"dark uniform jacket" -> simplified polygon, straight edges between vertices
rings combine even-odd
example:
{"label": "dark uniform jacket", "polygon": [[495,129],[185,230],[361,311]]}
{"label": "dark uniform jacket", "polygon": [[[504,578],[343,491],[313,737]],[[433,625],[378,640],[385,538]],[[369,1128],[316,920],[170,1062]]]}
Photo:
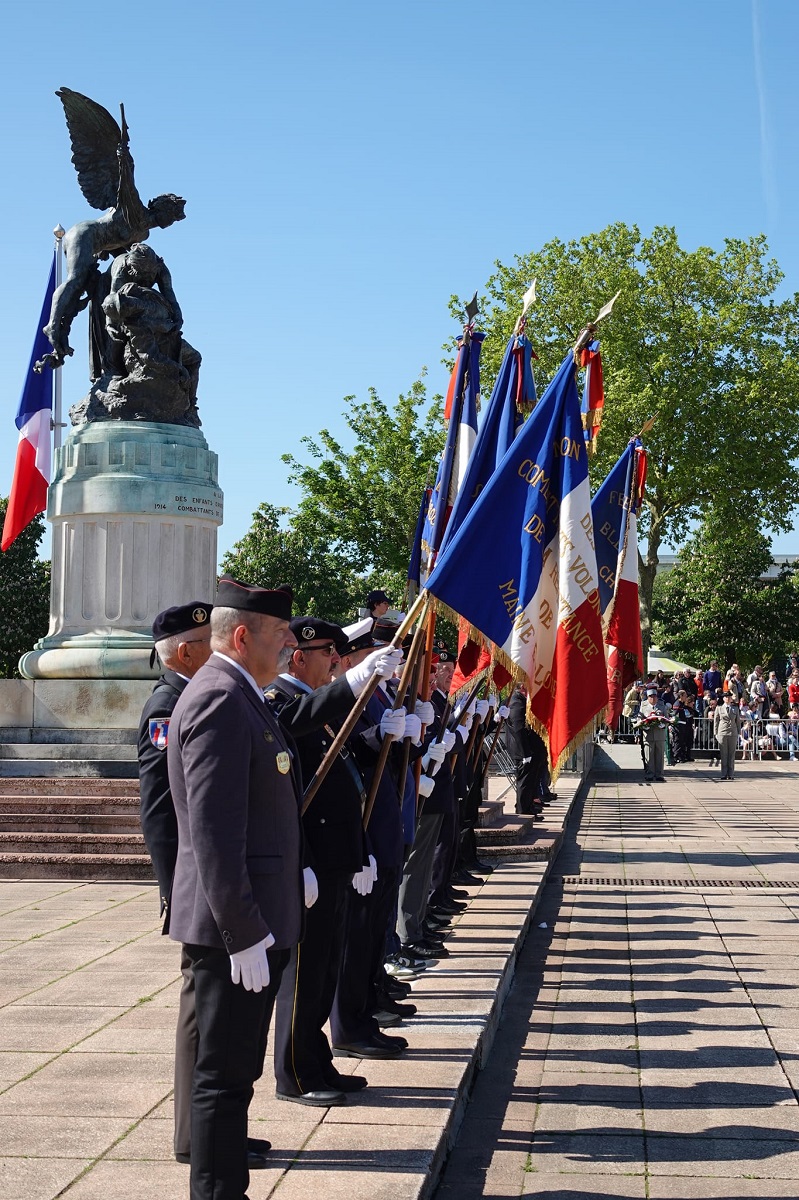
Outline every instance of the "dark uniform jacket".
{"label": "dark uniform jacket", "polygon": [[[138,750],[140,797],[140,817],[144,839],[158,879],[162,914],[168,905],[177,855],[178,837],[177,821],[169,785],[167,758],[168,729],[172,713],[188,681],[175,672],[167,669],[158,680],[142,711],[138,734]],[[151,737],[150,720],[158,723]]]}
{"label": "dark uniform jacket", "polygon": [[185,688],[173,713],[168,746],[169,779],[178,822],[179,840],[171,903],[170,937],[185,943],[241,951],[273,934],[276,949],[289,948],[301,938],[303,913],[302,838],[299,807],[302,785],[294,743],[245,677],[233,664],[214,654]]}
{"label": "dark uniform jacket", "polygon": [[[423,812],[427,815],[454,813],[456,804],[452,770],[450,766],[451,754],[460,751],[459,757],[463,755],[464,743],[458,734],[452,753],[447,755],[434,776],[434,789],[430,796],[424,800]],[[431,728],[435,740],[440,740],[444,731],[442,727],[442,719],[447,703],[447,697],[437,689],[432,692],[430,699],[436,712],[436,722]]]}
{"label": "dark uniform jacket", "polygon": [[[398,790],[397,775],[399,768],[398,754],[402,753],[400,742],[392,750],[380,780],[368,828],[368,834],[378,867],[398,867],[402,864],[404,852],[404,835],[402,813],[402,798]],[[383,713],[391,704],[386,697],[375,694],[369,700],[347,744],[354,754],[365,783],[365,789],[368,794],[381,746],[380,722]]]}
{"label": "dark uniform jacket", "polygon": [[[362,828],[362,814],[365,797],[363,780],[351,752],[346,746],[336,758],[302,818],[305,837],[306,863],[316,871],[359,872],[368,860],[369,851]],[[310,782],[354,701],[352,690],[344,677],[311,692],[281,675],[267,689],[266,698],[282,725],[295,740],[304,780]]]}

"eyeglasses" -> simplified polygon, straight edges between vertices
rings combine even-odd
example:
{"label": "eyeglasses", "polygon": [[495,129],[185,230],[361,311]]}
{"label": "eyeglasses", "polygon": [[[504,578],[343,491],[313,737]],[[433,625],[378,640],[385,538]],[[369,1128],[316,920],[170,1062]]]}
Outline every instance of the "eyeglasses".
{"label": "eyeglasses", "polygon": [[306,653],[310,651],[323,651],[330,657],[336,650],[334,642],[320,646],[308,646],[302,648],[302,652]]}

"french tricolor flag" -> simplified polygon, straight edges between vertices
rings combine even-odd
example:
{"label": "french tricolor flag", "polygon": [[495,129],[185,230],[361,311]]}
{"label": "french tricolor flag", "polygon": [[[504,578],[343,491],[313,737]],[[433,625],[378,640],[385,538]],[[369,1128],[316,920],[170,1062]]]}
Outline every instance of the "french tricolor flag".
{"label": "french tricolor flag", "polygon": [[575,748],[592,735],[595,717],[606,709],[608,695],[587,459],[573,357],[571,350],[536,408],[518,434],[438,561],[426,588],[449,611],[460,615],[496,646],[495,655],[512,676],[527,687],[527,718],[547,744],[553,779]]}
{"label": "french tricolor flag", "polygon": [[16,538],[38,513],[45,511],[51,466],[52,370],[46,365],[39,374],[33,371],[34,364],[50,352],[51,347],[42,330],[49,319],[52,299],[55,288],[55,260],[54,256],[26,379],[16,419],[19,436],[15,468],[0,546],[1,551],[7,551]]}
{"label": "french tricolor flag", "polygon": [[643,499],[646,478],[647,458],[640,438],[634,437],[592,499],[592,514],[595,533],[602,621],[607,653],[609,700],[606,722],[613,729],[617,725],[625,691],[644,672],[638,582],[637,515]]}

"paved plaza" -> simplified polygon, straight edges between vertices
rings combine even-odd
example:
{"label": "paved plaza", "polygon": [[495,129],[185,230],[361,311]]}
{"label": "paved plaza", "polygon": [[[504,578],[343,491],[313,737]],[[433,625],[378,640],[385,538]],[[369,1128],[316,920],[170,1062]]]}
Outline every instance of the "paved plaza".
{"label": "paved plaza", "polygon": [[489,1064],[478,1079],[465,1122],[439,1187],[437,1200],[528,1195],[557,1200],[647,1197],[654,1200],[796,1197],[799,1192],[799,775],[794,764],[744,764],[733,782],[722,784],[702,763],[673,768],[665,784],[643,786],[637,748],[619,747],[598,754],[582,813],[576,810],[531,927]]}
{"label": "paved plaza", "polygon": [[[503,864],[473,896],[449,943],[451,954],[413,985],[419,1015],[401,1028],[412,1045],[399,1062],[336,1061],[341,1070],[363,1070],[371,1084],[356,1102],[328,1111],[277,1102],[269,1064],[252,1106],[252,1132],[275,1143],[269,1169],[251,1175],[250,1200],[306,1198],[314,1189],[334,1197],[404,1200],[437,1192],[437,1200],[533,1195],[562,1200],[602,1197],[698,1198],[795,1197],[799,1191],[799,943],[799,773],[793,763],[745,763],[733,784],[721,784],[702,763],[673,768],[665,785],[643,786],[637,749],[601,751],[582,803],[567,795],[547,812],[548,824],[567,823],[562,851],[556,861]],[[178,948],[159,934],[154,886],[23,881],[0,882],[0,1195],[5,1200],[153,1200],[188,1196],[188,1171],[171,1156],[172,1043],[178,987]]]}

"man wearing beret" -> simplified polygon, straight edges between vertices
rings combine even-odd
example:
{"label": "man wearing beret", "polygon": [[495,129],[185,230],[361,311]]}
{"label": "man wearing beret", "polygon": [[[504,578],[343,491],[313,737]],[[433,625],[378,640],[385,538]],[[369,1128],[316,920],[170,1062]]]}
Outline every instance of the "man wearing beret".
{"label": "man wearing beret", "polygon": [[[169,922],[168,906],[177,855],[178,839],[177,820],[168,780],[167,747],[171,717],[178,700],[190,680],[210,656],[210,605],[199,600],[188,604],[169,608],[158,614],[153,623],[154,654],[157,653],[164,670],[142,712],[138,734],[140,797],[140,816],[143,834],[158,880],[162,915],[166,912],[165,933]],[[181,962],[183,981],[179,1004],[175,1054],[174,1118],[174,1152],[180,1162],[190,1162],[190,1097],[197,1041],[193,977],[188,956],[183,952]]]}
{"label": "man wearing beret", "polygon": [[261,1074],[274,998],[291,948],[301,938],[304,896],[299,802],[302,792],[294,745],[264,700],[263,690],[279,673],[283,652],[297,643],[290,629],[291,592],[258,588],[223,575],[211,617],[211,657],[184,689],[173,713],[167,748],[170,782],[178,823],[178,851],[170,909],[170,937],[183,943],[194,972],[198,1043],[191,1102],[191,1200],[243,1200],[248,1186],[247,1115],[255,1081]]}
{"label": "man wearing beret", "polygon": [[[318,902],[309,910],[302,944],[292,950],[277,999],[274,1046],[277,1098],[320,1107],[344,1103],[348,1094],[367,1086],[364,1077],[343,1075],[336,1070],[324,1028],[331,1011],[343,947],[345,899],[349,888],[363,886],[371,890],[373,879],[368,843],[362,827],[363,781],[351,752],[345,746],[334,762],[303,816],[306,856],[318,882]],[[296,742],[304,779],[313,777],[348,712],[376,670],[383,678],[391,675],[401,658],[401,650],[373,651],[363,663],[330,682],[348,642],[342,627],[315,617],[299,617],[290,622],[297,644],[288,667],[267,690],[267,700]]]}

